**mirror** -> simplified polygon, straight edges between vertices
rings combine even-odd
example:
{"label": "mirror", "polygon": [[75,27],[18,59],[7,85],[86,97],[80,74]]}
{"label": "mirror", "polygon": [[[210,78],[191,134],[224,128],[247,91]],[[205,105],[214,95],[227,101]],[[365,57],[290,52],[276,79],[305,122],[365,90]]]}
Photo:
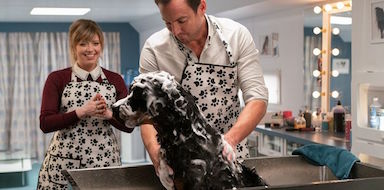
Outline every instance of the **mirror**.
{"label": "mirror", "polygon": [[[321,5],[315,10],[315,8],[311,8],[305,11],[304,38],[304,82],[305,104],[307,108],[313,111],[321,108],[321,112],[327,112],[331,111],[332,107],[336,105],[337,101],[340,100],[343,106],[350,108],[351,102],[351,14],[351,1],[342,1],[339,2]],[[316,14],[315,11],[320,12],[320,14]]]}

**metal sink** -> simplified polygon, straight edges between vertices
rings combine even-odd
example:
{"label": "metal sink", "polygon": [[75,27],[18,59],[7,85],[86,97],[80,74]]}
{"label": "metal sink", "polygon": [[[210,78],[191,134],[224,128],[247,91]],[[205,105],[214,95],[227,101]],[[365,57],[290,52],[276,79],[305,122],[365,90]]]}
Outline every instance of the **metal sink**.
{"label": "metal sink", "polygon": [[[244,164],[250,167],[255,167],[258,173],[269,185],[268,189],[292,189],[299,190],[303,189],[310,190],[335,189],[356,190],[361,189],[382,190],[384,186],[384,170],[362,163],[356,163],[351,172],[351,179],[343,180],[338,180],[326,166],[315,166],[310,164],[303,158],[299,156],[289,156],[287,157],[265,157],[253,158],[245,160]],[[152,189],[162,189],[162,185],[156,175],[152,165],[139,165],[141,166],[101,168],[91,169],[72,170],[64,171],[65,175],[69,181],[73,189],[79,189],[83,190],[90,189],[139,189],[143,190]],[[264,187],[252,187],[247,189],[267,189]]]}

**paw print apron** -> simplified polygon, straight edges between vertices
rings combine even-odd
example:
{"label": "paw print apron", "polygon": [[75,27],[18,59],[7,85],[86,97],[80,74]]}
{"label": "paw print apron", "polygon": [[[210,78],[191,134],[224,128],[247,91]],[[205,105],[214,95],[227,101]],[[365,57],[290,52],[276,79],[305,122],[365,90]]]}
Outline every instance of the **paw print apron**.
{"label": "paw print apron", "polygon": [[[117,140],[108,121],[95,117],[86,117],[68,128],[57,131],[54,134],[39,173],[38,189],[67,189],[67,181],[60,171],[68,169],[94,168],[121,165],[120,152]],[[91,81],[87,81],[77,82],[74,72],[72,72],[71,82],[66,85],[62,94],[60,111],[64,113],[73,111],[87,102],[95,95],[99,93],[104,97],[109,108],[116,100],[116,90],[114,86],[110,84],[104,74],[105,73],[101,73],[102,83]]]}
{"label": "paw print apron", "polygon": [[[190,91],[195,98],[196,102],[209,124],[213,127],[217,129],[220,133],[225,134],[233,125],[236,121],[240,113],[240,104],[238,96],[238,87],[237,64],[233,59],[230,46],[224,38],[220,28],[208,15],[208,21],[212,23],[215,28],[220,39],[222,41],[229,59],[230,63],[228,64],[221,65],[209,63],[197,63],[193,62],[191,57],[192,51],[187,48],[180,42],[176,40],[179,48],[186,56],[186,66],[183,72],[181,84],[185,89]],[[242,159],[250,156],[247,146],[246,139],[237,145],[236,150],[236,154],[237,158]]]}

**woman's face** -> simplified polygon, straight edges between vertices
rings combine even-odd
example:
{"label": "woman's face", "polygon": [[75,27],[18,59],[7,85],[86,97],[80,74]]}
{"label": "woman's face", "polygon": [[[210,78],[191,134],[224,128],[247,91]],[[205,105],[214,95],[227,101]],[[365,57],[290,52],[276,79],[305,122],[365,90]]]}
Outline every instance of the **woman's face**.
{"label": "woman's face", "polygon": [[80,41],[76,46],[76,52],[77,62],[80,68],[81,68],[88,71],[92,71],[97,65],[97,63],[101,53],[101,44],[98,35],[94,35],[94,36],[91,41]]}

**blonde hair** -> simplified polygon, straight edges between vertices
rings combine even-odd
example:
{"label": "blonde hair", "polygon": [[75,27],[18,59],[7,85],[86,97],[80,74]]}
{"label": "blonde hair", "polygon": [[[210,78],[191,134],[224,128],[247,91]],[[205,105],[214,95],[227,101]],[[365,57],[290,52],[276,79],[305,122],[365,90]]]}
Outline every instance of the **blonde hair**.
{"label": "blonde hair", "polygon": [[100,42],[101,47],[101,51],[103,51],[104,45],[104,38],[103,33],[101,29],[97,23],[91,20],[83,19],[79,19],[72,23],[69,29],[69,44],[71,61],[71,65],[75,64],[77,60],[76,53],[76,46],[82,41],[91,41],[95,35],[98,35]]}

